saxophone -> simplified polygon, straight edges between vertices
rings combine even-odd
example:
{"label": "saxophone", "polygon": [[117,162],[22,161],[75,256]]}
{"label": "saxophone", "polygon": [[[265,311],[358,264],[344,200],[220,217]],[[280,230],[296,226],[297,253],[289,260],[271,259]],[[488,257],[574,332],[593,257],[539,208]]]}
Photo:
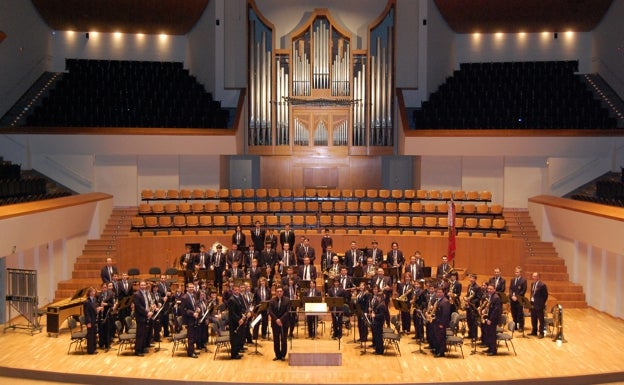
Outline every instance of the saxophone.
{"label": "saxophone", "polygon": [[481,304],[478,309],[478,316],[477,320],[478,324],[483,324],[487,320],[489,312],[490,304],[490,300],[486,297]]}
{"label": "saxophone", "polygon": [[436,313],[439,301],[439,300],[436,299],[435,303],[432,305],[430,304],[428,309],[425,313],[425,318],[428,323],[432,323],[435,317],[435,313]]}
{"label": "saxophone", "polygon": [[407,301],[408,299],[408,295],[412,293],[413,289],[414,288],[410,286],[408,290],[397,298],[398,301]]}

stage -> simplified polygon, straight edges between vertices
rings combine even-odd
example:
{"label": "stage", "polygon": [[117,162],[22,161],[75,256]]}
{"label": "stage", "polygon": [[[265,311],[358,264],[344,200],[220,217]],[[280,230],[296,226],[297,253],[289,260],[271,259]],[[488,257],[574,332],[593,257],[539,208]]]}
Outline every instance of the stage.
{"label": "stage", "polygon": [[[330,338],[331,321],[326,319],[324,334],[315,340],[305,339],[303,326],[299,326],[299,334],[289,346],[289,352],[305,353],[316,352],[342,353],[342,366],[289,366],[288,361],[274,361],[272,341],[259,341],[258,351],[263,355],[249,354],[256,349],[251,344],[241,360],[229,360],[226,351],[220,352],[213,361],[214,354],[202,352],[198,359],[187,358],[182,347],[171,357],[171,342],[163,342],[160,347],[168,349],[155,352],[153,348],[143,357],[132,356],[132,350],[126,350],[118,357],[116,343],[109,352],[99,351],[97,355],[87,355],[73,350],[67,355],[70,336],[68,330],[63,330],[58,337],[47,337],[43,316],[43,332],[32,335],[26,330],[8,330],[0,336],[0,380],[8,380],[19,385],[52,383],[111,384],[235,383],[240,384],[260,383],[265,384],[444,384],[452,383],[529,384],[579,384],[624,383],[624,364],[620,353],[624,342],[624,321],[592,309],[564,309],[564,336],[567,342],[559,344],[548,338],[525,337],[516,332],[513,339],[517,356],[501,342],[497,356],[489,357],[481,353],[471,354],[472,348],[469,340],[464,340],[464,359],[459,349],[452,348],[445,358],[434,358],[423,346],[422,353],[410,334],[402,336],[400,343],[401,356],[390,346],[383,356],[373,355],[370,347],[364,355],[359,343],[353,343],[354,327],[343,337],[339,351],[337,341]],[[214,352],[215,346],[210,344],[209,349]]]}

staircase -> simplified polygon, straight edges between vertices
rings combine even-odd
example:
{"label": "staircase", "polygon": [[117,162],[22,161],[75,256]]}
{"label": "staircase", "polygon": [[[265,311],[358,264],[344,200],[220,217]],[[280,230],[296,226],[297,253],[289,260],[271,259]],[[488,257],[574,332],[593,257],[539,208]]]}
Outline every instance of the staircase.
{"label": "staircase", "polygon": [[521,238],[524,242],[524,263],[523,268],[525,277],[528,281],[528,289],[530,285],[532,272],[539,272],[541,277],[546,283],[548,287],[549,295],[547,310],[555,304],[559,304],[566,308],[587,308],[583,286],[569,282],[569,277],[564,259],[558,256],[556,249],[551,242],[542,242],[527,210],[504,210],[503,215],[508,229],[514,238]]}
{"label": "staircase", "polygon": [[108,257],[115,259],[116,255],[118,237],[129,232],[131,228],[131,218],[136,215],[138,210],[135,208],[115,208],[111,214],[105,227],[99,239],[88,240],[82,254],[77,259],[74,265],[71,279],[66,281],[60,281],[55,292],[55,298],[54,302],[69,298],[79,289],[92,286],[99,290],[101,282],[100,273],[101,268],[105,265]]}

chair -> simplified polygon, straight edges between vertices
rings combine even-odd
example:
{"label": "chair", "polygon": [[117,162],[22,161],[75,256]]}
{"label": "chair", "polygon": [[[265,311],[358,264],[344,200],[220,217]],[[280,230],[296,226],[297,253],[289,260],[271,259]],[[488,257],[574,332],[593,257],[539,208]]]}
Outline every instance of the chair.
{"label": "chair", "polygon": [[282,227],[286,225],[286,224],[290,224],[292,223],[291,216],[289,215],[280,215],[279,218],[279,223]]}
{"label": "chair", "polygon": [[[183,328],[180,331],[172,334],[172,358],[174,355],[176,350],[181,343],[186,346],[188,338],[187,337],[187,330]],[[176,320],[175,322],[172,317],[169,320],[169,325],[171,328],[171,330],[176,330],[178,329],[175,324]],[[180,325],[182,324],[182,316],[177,316],[177,324]],[[187,327],[191,327],[189,324]]]}
{"label": "chair", "polygon": [[140,229],[145,228],[145,222],[143,217],[138,216],[136,217],[132,217],[131,220],[131,225],[132,229]]}
{"label": "chair", "polygon": [[202,227],[208,227],[212,226],[212,217],[208,215],[203,215],[199,217],[199,226]]}
{"label": "chair", "polygon": [[409,214],[410,210],[410,203],[406,202],[399,202],[397,206],[398,212],[401,214]]}
{"label": "chair", "polygon": [[307,210],[307,205],[305,201],[296,201],[294,204],[294,211],[297,212],[306,212]]}
{"label": "chair", "polygon": [[417,217],[412,217],[412,227],[420,228],[424,226],[424,218],[419,216]]}
{"label": "chair", "polygon": [[158,199],[162,200],[167,199],[167,191],[163,189],[156,189],[154,193],[154,199]]}
{"label": "chair", "polygon": [[372,200],[377,199],[379,196],[379,191],[376,189],[367,189],[366,192],[366,198]]}
{"label": "chair", "polygon": [[383,219],[385,219],[385,227],[392,228],[398,227],[397,226],[398,220],[396,216],[387,216]]}
{"label": "chair", "polygon": [[145,218],[144,216],[145,227],[147,228],[151,228],[153,229],[158,227],[158,217],[154,216],[146,216]]}
{"label": "chair", "polygon": [[371,219],[372,218],[368,215],[363,215],[359,217],[359,226],[362,227],[370,227],[372,222]]}
{"label": "chair", "polygon": [[186,226],[189,227],[198,227],[199,225],[199,221],[198,216],[194,215],[191,215],[186,217]]}
{"label": "chair", "polygon": [[190,204],[186,202],[183,202],[178,205],[178,213],[182,214],[186,214],[191,213],[192,209]]}
{"label": "chair", "polygon": [[137,278],[140,274],[140,270],[137,268],[129,268],[127,272],[129,279],[130,282],[137,282],[140,280]]}
{"label": "chair", "polygon": [[492,192],[490,191],[481,191],[479,194],[478,199],[481,201],[491,201],[492,197]]}
{"label": "chair", "polygon": [[281,202],[277,201],[273,201],[268,203],[268,211],[274,213],[279,213],[281,210]]}
{"label": "chair", "polygon": [[181,189],[179,193],[179,199],[183,200],[187,200],[192,198],[192,191],[189,189]]}
{"label": "chair", "polygon": [[305,195],[305,189],[301,188],[294,188],[296,189],[292,189],[292,199],[295,200],[299,200],[304,199]]}
{"label": "chair", "polygon": [[317,220],[317,216],[315,215],[306,215],[305,218],[305,225],[308,227],[312,228],[316,228],[318,225]]}
{"label": "chair", "polygon": [[243,204],[242,211],[246,213],[253,213],[257,210],[255,210],[256,205],[255,202],[244,202]]}
{"label": "chair", "polygon": [[158,218],[158,227],[163,228],[167,228],[172,227],[173,223],[171,217],[167,216],[161,216],[159,217]]}
{"label": "chair", "polygon": [[410,209],[412,213],[421,213],[423,210],[423,204],[419,202],[412,202],[410,206]]}
{"label": "chair", "polygon": [[328,198],[329,196],[329,190],[325,188],[321,188],[316,190],[316,197],[320,200],[324,200]]}
{"label": "chair", "polygon": [[424,222],[425,227],[429,227],[430,228],[439,226],[437,224],[437,217],[426,217],[424,221]]}
{"label": "chair", "polygon": [[212,223],[214,227],[218,227],[223,228],[226,226],[226,220],[225,216],[221,215],[217,215],[212,217]]}
{"label": "chair", "polygon": [[359,226],[358,225],[358,217],[355,215],[347,215],[346,218],[346,226],[350,228]]}
{"label": "chair", "polygon": [[467,203],[469,204],[463,204],[462,207],[462,211],[461,209],[462,214],[466,215],[470,215],[476,213],[476,205],[471,203]]}
{"label": "chair", "polygon": [[288,200],[292,199],[292,189],[288,188],[283,188],[279,189],[279,197],[284,200]]}
{"label": "chair", "polygon": [[253,200],[255,197],[255,190],[253,189],[244,189],[243,192],[243,198],[246,200]]}
{"label": "chair", "polygon": [[230,334],[229,336],[230,331],[227,331],[221,335],[216,337],[215,340],[215,350],[213,358],[214,361],[216,358],[216,356],[220,349],[225,349],[227,353],[230,353]]}
{"label": "chair", "polygon": [[207,199],[216,199],[217,197],[217,191],[216,191],[212,189],[206,189],[204,192],[204,198]]}
{"label": "chair", "polygon": [[358,200],[361,200],[366,197],[366,190],[362,189],[355,189],[353,192],[353,197]]}
{"label": "chair", "polygon": [[500,341],[504,341],[506,346],[509,352],[509,347],[508,342],[510,343],[513,349],[515,355],[517,356],[513,342],[513,336],[515,329],[515,324],[513,320],[507,323],[507,327],[509,331],[509,333],[502,332],[498,333],[497,332],[496,338],[497,342]]}
{"label": "chair", "polygon": [[238,189],[231,189],[229,194],[229,198],[232,200],[240,200],[243,196],[243,191],[244,190],[236,188]]}
{"label": "chair", "polygon": [[465,227],[469,229],[476,229],[478,225],[478,222],[476,218],[466,218],[465,221]]}
{"label": "chair", "polygon": [[345,201],[335,201],[334,204],[334,212],[338,212],[342,213],[346,212],[347,208],[347,205]]}
{"label": "chair", "polygon": [[230,215],[226,216],[226,224],[228,228],[234,228],[239,225],[239,217],[236,215]]}
{"label": "chair", "polygon": [[278,217],[274,215],[267,215],[266,218],[266,223],[267,227],[272,228],[274,228],[278,226]]}
{"label": "chair", "polygon": [[448,217],[439,217],[438,220],[438,227],[444,228],[448,228],[449,224],[448,223]]}
{"label": "chair", "polygon": [[349,189],[343,189],[341,192],[342,197],[346,199],[352,199],[353,197],[353,190]]}
{"label": "chair", "polygon": [[330,227],[332,224],[332,219],[330,215],[321,215],[319,219],[319,226],[322,228]]}
{"label": "chair", "polygon": [[204,191],[205,190],[197,189],[193,189],[191,193],[191,199],[195,199],[200,200],[205,198]]}
{"label": "chair", "polygon": [[176,189],[171,189],[167,190],[167,199],[179,199],[179,191]]}
{"label": "chair", "polygon": [[293,215],[292,218],[292,223],[293,227],[299,228],[304,226],[305,225],[304,216],[302,215]]}
{"label": "chair", "polygon": [[424,212],[427,213],[435,213],[436,211],[436,204],[432,202],[428,202],[423,205],[424,207]]}
{"label": "chair", "polygon": [[266,188],[260,188],[256,190],[255,191],[255,196],[256,200],[266,200],[267,196],[268,193]]}
{"label": "chair", "polygon": [[349,201],[347,202],[346,211],[350,213],[355,213],[359,212],[359,202],[357,201]]}
{"label": "chair", "polygon": [[492,220],[489,218],[480,218],[478,222],[478,228],[480,229],[487,230],[491,229],[492,225]]}
{"label": "chair", "polygon": [[506,224],[504,219],[497,218],[492,221],[492,229],[499,230],[497,231],[504,230],[505,228],[505,226]]}
{"label": "chair", "polygon": [[436,211],[439,213],[448,213],[448,207],[449,207],[448,203],[444,202],[445,203],[440,203],[436,204]]}
{"label": "chair", "polygon": [[456,190],[453,194],[454,200],[465,200],[466,198],[466,192],[463,190]]}
{"label": "chair", "polygon": [[69,316],[67,319],[68,326],[70,331],[70,344],[68,348],[68,354],[70,353],[72,345],[75,347],[75,351],[79,349],[83,350],[82,349],[82,345],[83,341],[86,341],[87,330],[82,327],[82,323],[79,330],[77,327],[77,321],[73,316]]}
{"label": "chair", "polygon": [[306,199],[315,199],[317,196],[317,189],[315,188],[306,188],[304,192],[304,195]]}
{"label": "chair", "polygon": [[398,206],[396,202],[386,202],[385,205],[385,212],[388,213],[393,213],[393,214],[397,212],[397,206]]}
{"label": "chair", "polygon": [[173,227],[177,228],[181,228],[186,227],[186,217],[181,215],[176,215],[178,216],[174,216],[173,221]]}
{"label": "chair", "polygon": [[385,211],[385,207],[384,202],[380,201],[376,201],[372,203],[372,211],[376,213],[382,213]]}
{"label": "chair", "polygon": [[321,212],[325,213],[332,212],[333,210],[333,202],[331,201],[323,201],[321,204]]}
{"label": "chair", "polygon": [[178,209],[177,205],[172,203],[169,203],[164,205],[164,212],[167,214],[174,214],[178,213]]}
{"label": "chair", "polygon": [[456,311],[451,314],[451,319],[449,323],[449,327],[446,332],[446,343],[447,347],[455,347],[455,351],[459,347],[463,358],[464,358],[463,347],[463,336],[457,336],[458,325],[460,316]]}
{"label": "chair", "polygon": [[383,341],[385,348],[392,346],[394,347],[399,356],[401,356],[400,345],[399,346],[401,336],[400,331],[398,318],[395,314],[391,318],[391,322],[392,328],[388,329],[384,329],[383,334],[382,332]]}
{"label": "chair", "polygon": [[242,213],[243,211],[243,203],[241,202],[232,202],[231,205],[231,212],[234,213]]}
{"label": "chair", "polygon": [[282,203],[282,207],[281,211],[284,212],[293,212],[294,210],[294,202],[292,201],[285,201],[283,202]]}
{"label": "chair", "polygon": [[410,227],[411,225],[411,218],[407,216],[399,216],[398,219],[398,223],[399,227],[404,228]]}
{"label": "chair", "polygon": [[307,204],[307,211],[310,212],[318,212],[319,210],[319,202],[317,201],[308,201]]}
{"label": "chair", "polygon": [[[241,215],[239,218],[239,223],[241,227],[250,227],[253,225],[252,218],[250,215]],[[249,233],[247,239],[250,239],[250,235]]]}
{"label": "chair", "polygon": [[152,213],[152,209],[149,203],[140,203],[138,209],[138,213],[142,215],[147,215]]}
{"label": "chair", "polygon": [[376,215],[372,216],[372,226],[375,227],[384,227],[385,224],[384,217],[379,215]]}
{"label": "chair", "polygon": [[345,216],[343,215],[333,215],[332,218],[332,222],[334,227],[344,227],[345,225]]}
{"label": "chair", "polygon": [[217,203],[217,211],[220,213],[230,213],[231,211],[229,202],[222,202],[224,201]]}
{"label": "chair", "polygon": [[500,204],[492,204],[490,207],[490,214],[498,216],[498,215],[502,215],[503,210],[503,206]]}
{"label": "chair", "polygon": [[261,213],[264,212],[268,212],[268,202],[264,201],[260,201],[256,203],[256,211]]}
{"label": "chair", "polygon": [[280,189],[276,188],[271,188],[269,189],[268,190],[268,196],[271,200],[275,200],[279,198],[280,196]]}
{"label": "chair", "polygon": [[165,211],[164,206],[164,205],[160,203],[156,203],[152,205],[152,214],[164,214]]}
{"label": "chair", "polygon": [[216,203],[212,202],[206,202],[204,205],[204,212],[209,213],[213,213],[217,212],[217,207]]}
{"label": "chair", "polygon": [[333,200],[336,200],[340,198],[341,196],[341,191],[338,189],[332,189],[330,190],[329,191],[329,198]]}
{"label": "chair", "polygon": [[489,206],[485,203],[480,204],[476,205],[476,213],[480,215],[485,215],[489,213]]}
{"label": "chair", "polygon": [[373,212],[372,211],[372,202],[368,201],[361,201],[359,207],[360,212],[367,213]]}
{"label": "chair", "polygon": [[433,190],[429,190],[428,195],[428,199],[435,200],[440,200],[441,198],[441,194],[439,190],[431,189]]}
{"label": "chair", "polygon": [[416,191],[412,189],[406,189],[405,191],[404,189],[403,195],[406,200],[411,200],[415,199],[416,195]]}
{"label": "chair", "polygon": [[450,190],[443,190],[441,193],[441,199],[446,200],[451,200],[453,197],[453,192]]}
{"label": "chair", "polygon": [[391,191],[391,198],[397,200],[399,200],[403,198],[403,190],[394,189],[392,190]]}
{"label": "chair", "polygon": [[117,356],[119,356],[124,347],[129,347],[133,346],[136,338],[136,333],[123,333],[123,323],[119,320],[115,320],[115,326],[117,331],[118,339],[118,345],[119,343],[118,349]]}
{"label": "chair", "polygon": [[230,196],[230,194],[229,189],[220,189],[217,191],[216,198],[223,200],[229,200]]}
{"label": "chair", "polygon": [[467,191],[466,194],[466,200],[472,201],[476,201],[479,200],[479,193],[476,191]]}
{"label": "chair", "polygon": [[141,200],[149,200],[154,199],[154,193],[152,190],[148,189],[145,189],[141,191]]}

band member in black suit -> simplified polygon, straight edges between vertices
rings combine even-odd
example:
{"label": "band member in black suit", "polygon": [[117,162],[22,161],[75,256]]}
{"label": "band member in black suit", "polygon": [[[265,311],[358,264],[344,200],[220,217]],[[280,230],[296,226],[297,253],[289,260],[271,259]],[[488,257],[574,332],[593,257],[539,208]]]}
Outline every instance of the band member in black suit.
{"label": "band member in black suit", "polygon": [[197,340],[197,323],[200,313],[198,303],[198,299],[195,294],[195,287],[191,282],[186,286],[187,288],[186,293],[182,296],[180,306],[183,319],[183,323],[187,325],[187,357],[197,358],[197,354],[195,352],[195,347]]}
{"label": "band member in black suit", "polygon": [[164,307],[168,299],[165,293],[165,296],[161,296],[159,286],[159,284],[153,284],[151,287],[151,297],[155,305],[155,313],[152,321],[150,324],[153,338],[154,342],[161,342],[161,330],[164,328],[166,331],[168,327],[167,322],[167,318],[163,318],[165,309]]}
{"label": "band member in black suit", "polygon": [[358,313],[358,324],[359,342],[364,343],[367,341],[369,322],[367,319],[367,315],[369,312],[370,307],[371,295],[368,290],[366,284],[363,280],[358,287],[356,297],[355,295],[356,310]]}
{"label": "band member in black suit", "polygon": [[374,298],[371,302],[372,305],[371,310],[371,315],[373,346],[375,351],[374,354],[379,355],[383,355],[385,349],[383,339],[383,328],[384,322],[387,317],[388,310],[383,298],[383,294],[375,289],[374,292],[377,291]]}
{"label": "band member in black suit", "polygon": [[[306,316],[307,325],[308,329],[308,338],[313,339],[316,337],[316,333],[318,318],[318,316],[308,315],[310,316]],[[316,297],[321,296],[321,292],[316,289],[316,283],[313,279],[310,283],[310,287],[303,295],[307,297]]]}
{"label": "band member in black suit", "polygon": [[452,268],[448,263],[448,258],[445,254],[442,257],[442,264],[438,265],[436,273],[436,277],[438,280],[448,278],[448,274],[451,272]]}
{"label": "band member in black suit", "polygon": [[[271,296],[271,290],[268,286],[267,278],[263,277],[259,278],[258,286],[254,292],[253,303],[254,305],[258,305],[262,303],[270,300]],[[256,324],[253,331],[253,339],[258,339],[259,330],[261,327],[262,338],[266,340],[268,333],[268,321],[267,314],[266,310],[261,313],[262,314],[262,318],[261,322]]]}
{"label": "band member in black suit", "polygon": [[266,232],[264,244],[268,243],[271,245],[271,249],[275,250],[277,246],[278,238],[273,228],[268,228]]}
{"label": "band member in black suit", "polygon": [[256,249],[254,244],[253,243],[248,246],[248,249],[244,256],[244,264],[242,267],[246,270],[244,271],[248,271],[251,266],[251,261],[255,259],[257,260],[259,258],[260,252],[261,249],[257,250]]}
{"label": "band member in black suit", "polygon": [[276,296],[270,300],[268,308],[268,313],[271,319],[271,325],[273,333],[274,349],[275,356],[274,361],[279,360],[284,361],[287,353],[287,335],[290,323],[290,317],[289,313],[290,307],[290,299],[284,295],[283,289],[280,287],[276,287]]}
{"label": "band member in black suit", "polygon": [[95,288],[92,287],[88,289],[87,298],[83,304],[83,311],[85,319],[85,323],[87,328],[87,354],[97,354],[96,350],[97,346],[96,338],[97,330],[98,314],[103,308],[98,307]]}
{"label": "band member in black suit", "polygon": [[524,331],[524,314],[522,298],[524,297],[527,289],[527,283],[526,279],[522,277],[522,270],[518,265],[515,269],[515,277],[510,281],[509,290],[510,306],[513,320],[518,330]]}
{"label": "band member in black suit", "polygon": [[234,279],[235,280],[244,278],[244,274],[243,270],[239,267],[239,261],[237,260],[233,260],[232,263],[232,267],[225,272],[225,274],[228,280],[230,279]]}
{"label": "band member in black suit", "polygon": [[[129,281],[127,273],[123,272],[121,281],[118,284],[118,299],[120,302],[126,297],[131,297],[133,294],[133,284]],[[126,317],[131,315],[131,306],[127,306],[125,307],[120,307],[118,313],[119,320],[123,322],[122,323],[126,332],[128,331],[128,326],[125,321]]]}
{"label": "band member in black suit", "polygon": [[351,293],[353,286],[353,282],[352,277],[348,277],[347,270],[346,266],[341,266],[340,269],[340,275],[335,278],[340,282],[340,287],[342,287],[345,291],[346,289],[347,296],[347,300],[348,302],[351,298]]}
{"label": "band member in black suit", "polygon": [[206,248],[204,244],[200,244],[200,250],[196,258],[196,267],[201,270],[205,270],[209,268],[210,262],[210,255]]}
{"label": "band member in black suit", "polygon": [[313,266],[315,259],[315,250],[310,244],[309,238],[305,238],[303,246],[299,247],[297,251],[297,261],[299,265],[303,263],[304,258],[308,257],[310,260],[310,262]]}
{"label": "band member in black suit", "polygon": [[134,311],[136,323],[136,335],[134,353],[137,356],[143,356],[149,345],[148,337],[149,333],[148,328],[148,320],[154,315],[149,304],[146,281],[141,281],[139,285],[139,289],[133,296]]}
{"label": "band member in black suit", "polygon": [[[241,289],[241,295],[247,312],[252,314],[252,315],[247,321],[244,327],[245,328],[246,342],[249,344],[253,344],[252,333],[250,329],[250,324],[256,314],[253,314],[254,309],[254,293],[251,288],[251,282],[245,282],[241,285],[239,285]],[[266,318],[266,314],[262,316]]]}
{"label": "band member in black suit", "polygon": [[532,328],[531,335],[537,335],[539,339],[544,337],[545,323],[544,316],[545,318],[545,312],[546,302],[548,298],[548,290],[546,284],[540,280],[540,276],[538,272],[534,272],[532,275],[533,282],[531,286],[531,298],[530,300],[532,305],[531,312],[531,318]]}
{"label": "band member in black suit", "polygon": [[468,336],[471,340],[476,341],[478,337],[478,322],[479,316],[478,311],[483,293],[481,288],[477,282],[477,275],[471,273],[470,278],[470,282],[467,288],[466,296],[464,299],[466,306],[466,320],[468,327]]}
{"label": "band member in black suit", "polygon": [[246,336],[244,326],[247,320],[247,315],[243,300],[240,294],[240,289],[238,285],[232,285],[232,294],[229,298],[227,303],[228,313],[228,326],[230,331],[231,359],[239,359],[243,357],[240,353],[243,348]]}
{"label": "band member in black suit", "polygon": [[162,306],[165,307],[160,312],[158,316],[158,321],[163,328],[164,331],[163,334],[164,337],[170,337],[168,321],[170,312],[171,314],[172,303],[171,299],[172,299],[170,286],[167,280],[167,276],[161,273],[160,280],[157,285],[158,291],[159,296],[162,302]]}
{"label": "band member in black suit", "polygon": [[251,236],[252,242],[255,247],[256,250],[259,251],[263,249],[266,235],[266,231],[262,228],[260,221],[256,221],[255,223],[255,227],[251,230]]}
{"label": "band member in black suit", "polygon": [[[324,286],[326,293],[328,289],[330,289],[329,285],[330,281],[339,276],[340,272],[341,266],[339,262],[339,257],[336,255],[334,255],[330,264],[325,266],[322,272],[324,277]],[[324,258],[321,262],[325,261],[325,254]],[[331,253],[331,250],[327,251]],[[328,247],[331,249],[331,246]]]}
{"label": "band member in black suit", "polygon": [[424,260],[421,256],[420,252],[416,250],[416,253],[410,257],[410,261],[409,265],[405,266],[405,271],[409,271],[412,275],[413,280],[416,281],[424,278],[424,266],[425,268]]}
{"label": "band member in black suit", "polygon": [[490,278],[488,284],[493,284],[497,293],[505,293],[506,291],[506,283],[505,279],[501,276],[501,271],[498,267],[494,269],[494,276]]}
{"label": "band member in black suit", "polygon": [[[288,297],[291,301],[294,300],[299,300],[299,287],[296,280],[296,276],[294,274],[286,277],[286,283],[283,287],[284,296]],[[290,320],[288,334],[289,338],[293,338],[293,334],[297,321],[298,317],[296,312],[297,308],[292,308],[290,314]],[[294,304],[291,302],[291,308]]]}
{"label": "band member in black suit", "polygon": [[112,281],[113,277],[114,274],[118,274],[118,272],[117,268],[113,265],[112,258],[110,258],[110,257],[106,259],[106,264],[101,270],[100,276],[102,280],[103,283],[110,282]]}
{"label": "band member in black suit", "polygon": [[256,259],[252,259],[251,262],[251,266],[248,270],[247,273],[247,277],[250,281],[251,285],[251,288],[255,290],[255,288],[257,288],[260,277],[262,277],[264,272],[263,269],[258,266],[258,260]]}
{"label": "band member in black suit", "polygon": [[402,277],[403,267],[405,263],[405,259],[403,253],[399,248],[398,242],[392,242],[391,247],[392,249],[387,253],[386,260],[390,267],[397,268],[397,274],[394,278]]}
{"label": "band member in black suit", "polygon": [[232,268],[233,264],[234,261],[238,261],[238,266],[241,266],[243,262],[243,255],[241,251],[239,250],[237,245],[233,243],[231,247],[228,251],[226,257],[227,264],[227,268]]}
{"label": "band member in black suit", "polygon": [[[337,255],[337,254],[332,251],[333,248],[330,244],[327,248],[323,253],[321,257],[321,270],[324,272],[329,271],[331,266],[335,264],[336,266],[340,266],[340,261],[338,256]],[[335,261],[334,260],[334,256],[335,258],[336,256]],[[336,273],[337,275],[337,270]]]}
{"label": "band member in black suit", "polygon": [[221,244],[216,245],[216,252],[212,254],[210,265],[211,263],[211,268],[215,274],[215,279],[214,283],[219,295],[223,294],[222,293],[223,279],[223,273],[225,269],[226,263],[225,256],[222,252],[223,248]]}
{"label": "band member in black suit", "polygon": [[437,304],[436,309],[432,330],[434,331],[434,357],[444,357],[446,350],[446,330],[449,326],[451,313],[451,308],[450,303],[446,297],[443,288],[437,288],[436,291]]}
{"label": "band member in black suit", "polygon": [[280,232],[279,237],[280,245],[283,251],[284,247],[284,244],[288,243],[291,246],[295,244],[295,236],[294,231],[290,229],[290,224],[285,224],[284,230]]}
{"label": "band member in black suit", "polygon": [[374,239],[371,243],[371,248],[367,250],[367,257],[372,257],[376,265],[380,264],[383,260],[384,256],[383,250],[379,249],[378,246],[378,241]]}
{"label": "band member in black suit", "polygon": [[236,244],[238,249],[240,250],[241,248],[246,246],[246,236],[242,231],[241,225],[237,225],[235,229],[235,232],[233,233],[231,238],[232,244]]}
{"label": "band member in black suit", "polygon": [[263,268],[269,267],[272,269],[275,262],[279,262],[276,250],[272,246],[270,242],[266,242],[264,250],[260,254],[259,261],[258,265]]}
{"label": "band member in black suit", "polygon": [[292,278],[294,283],[297,285],[299,285],[300,278],[298,277],[297,272],[299,272],[295,270],[296,266],[290,266],[286,268],[286,274],[282,275],[281,278],[281,285],[283,286],[288,285],[288,280]]}
{"label": "band member in black suit", "polygon": [[280,266],[279,270],[282,275],[286,273],[287,267],[296,265],[296,257],[294,252],[290,248],[290,244],[286,243],[282,245],[282,251],[278,254],[278,258]]}
{"label": "band member in black suit", "polygon": [[[371,287],[377,287],[383,295],[384,301],[386,308],[388,308],[393,289],[390,277],[384,275],[384,269],[380,267],[377,270],[377,275],[372,278],[370,282]],[[390,327],[390,317],[388,311],[387,315],[386,324]]]}
{"label": "band member in black suit", "polygon": [[108,291],[108,283],[103,283],[101,292],[98,296],[98,308],[102,310],[99,311],[99,317],[98,333],[99,337],[98,344],[99,348],[105,349],[106,353],[110,349],[111,339],[111,328],[113,323],[112,316],[108,317],[113,308],[115,299],[113,293]]}
{"label": "band member in black suit", "polygon": [[[340,307],[334,307],[330,308],[332,319],[332,338],[337,339],[342,338],[342,320],[345,309],[344,305]],[[340,282],[338,278],[334,278],[332,286],[327,293],[328,297],[339,298],[343,298],[344,304],[348,304],[348,296],[347,291],[340,286]]]}
{"label": "band member in black suit", "polygon": [[315,266],[311,264],[311,260],[309,257],[305,257],[302,261],[302,265],[299,265],[298,271],[298,275],[301,280],[310,281],[315,281],[317,277],[317,271]]}
{"label": "band member in black suit", "polygon": [[355,277],[354,270],[356,266],[362,266],[364,262],[365,258],[363,254],[358,250],[356,241],[351,241],[350,248],[349,250],[345,251],[345,263],[347,267],[349,276]]}
{"label": "band member in black suit", "polygon": [[489,305],[487,311],[487,316],[484,321],[482,342],[487,346],[487,350],[484,351],[488,356],[497,355],[497,349],[496,330],[502,315],[502,302],[500,297],[497,293],[494,284],[489,284],[487,288]]}
{"label": "band member in black suit", "polygon": [[330,235],[330,232],[328,228],[325,228],[323,237],[321,239],[321,247],[322,253],[325,253],[327,249],[327,246],[333,246],[333,240]]}
{"label": "band member in black suit", "polygon": [[397,293],[398,298],[405,302],[405,310],[400,311],[401,322],[401,326],[402,332],[406,333],[410,333],[411,324],[410,303],[413,297],[414,287],[412,281],[411,273],[409,272],[404,273],[402,282],[397,283]]}
{"label": "band member in black suit", "polygon": [[424,331],[425,321],[423,318],[424,314],[423,311],[426,310],[428,303],[427,295],[427,291],[423,287],[423,281],[413,281],[414,291],[412,295],[413,306],[412,319],[414,326],[415,330],[415,334],[413,339],[420,341],[424,341]]}
{"label": "band member in black suit", "polygon": [[449,279],[448,287],[447,296],[451,304],[451,312],[458,312],[460,305],[460,300],[462,293],[462,284],[458,280],[458,272],[453,272],[449,275]]}

